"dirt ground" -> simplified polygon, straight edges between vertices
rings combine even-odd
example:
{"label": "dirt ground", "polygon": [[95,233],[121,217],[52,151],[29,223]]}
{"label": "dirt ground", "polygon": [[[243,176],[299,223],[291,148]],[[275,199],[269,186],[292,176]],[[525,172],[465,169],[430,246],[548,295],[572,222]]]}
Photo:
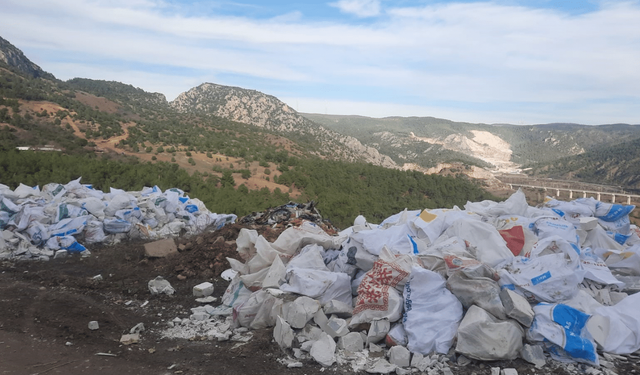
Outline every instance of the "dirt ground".
{"label": "dirt ground", "polygon": [[[214,296],[221,297],[228,284],[219,274],[229,266],[224,257],[236,255],[235,239],[243,225],[234,223],[214,232],[191,238],[177,238],[182,251],[167,258],[149,259],[144,256],[144,242],[128,242],[109,247],[91,248],[91,257],[72,256],[45,262],[5,262],[0,265],[0,374],[229,374],[296,374],[353,373],[351,367],[334,365],[326,370],[313,361],[303,361],[303,368],[288,368],[276,360],[286,356],[272,339],[272,329],[254,331],[254,338],[243,346],[233,348],[235,343],[204,340],[169,339],[160,337],[160,331],[175,317],[188,317],[190,308],[198,306],[192,295],[192,287],[207,280],[215,285]],[[514,361],[487,363],[473,361],[465,366],[451,365],[452,374],[475,375],[491,374],[491,367],[516,368],[519,374],[570,374],[557,364],[538,369],[519,359]],[[165,277],[177,291],[173,296],[149,294],[147,282],[159,275]],[[119,342],[120,338],[138,323],[144,323],[146,329],[141,335],[140,343],[126,346]],[[274,241],[284,228],[254,227],[270,241]],[[635,363],[627,362],[625,367],[618,367],[618,375],[640,369]],[[88,322],[98,320],[99,330],[88,330]],[[94,280],[95,275],[102,275],[102,280]]]}

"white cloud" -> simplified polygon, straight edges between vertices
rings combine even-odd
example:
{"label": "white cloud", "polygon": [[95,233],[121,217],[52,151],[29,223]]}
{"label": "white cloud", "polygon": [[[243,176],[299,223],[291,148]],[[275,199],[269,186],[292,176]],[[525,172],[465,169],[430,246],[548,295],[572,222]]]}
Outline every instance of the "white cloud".
{"label": "white cloud", "polygon": [[342,12],[355,15],[362,18],[378,16],[381,12],[379,0],[340,0],[328,5],[338,8]]}
{"label": "white cloud", "polygon": [[[0,20],[0,35],[16,45],[45,70],[61,77],[72,71],[68,64],[72,61],[76,72],[90,74],[87,78],[112,79],[139,85],[146,90],[163,92],[170,98],[189,88],[181,86],[201,79],[225,84],[220,78],[234,75],[257,84],[244,86],[278,96],[283,94],[291,98],[293,90],[307,88],[297,96],[308,98],[312,90],[318,101],[361,103],[358,114],[375,116],[383,108],[401,110],[403,115],[429,115],[426,110],[448,114],[467,113],[480,116],[476,121],[493,122],[526,121],[545,122],[565,121],[593,123],[592,119],[640,123],[640,70],[636,67],[640,57],[640,5],[636,2],[603,2],[599,10],[578,15],[569,15],[556,10],[501,5],[494,3],[450,3],[409,8],[385,8],[385,19],[374,19],[365,25],[334,21],[313,22],[296,10],[267,20],[215,15],[197,16],[166,12],[167,5],[158,0],[117,1],[95,0],[4,0]],[[343,11],[375,15],[381,12],[379,1],[343,1],[332,3]],[[149,66],[164,73],[143,72]],[[126,75],[117,78],[119,63]],[[473,110],[486,105],[485,111]]]}

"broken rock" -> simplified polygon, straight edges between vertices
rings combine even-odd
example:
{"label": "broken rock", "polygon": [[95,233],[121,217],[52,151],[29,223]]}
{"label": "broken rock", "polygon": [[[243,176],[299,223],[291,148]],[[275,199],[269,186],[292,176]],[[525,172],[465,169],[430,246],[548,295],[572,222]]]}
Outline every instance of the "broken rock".
{"label": "broken rock", "polygon": [[297,299],[283,308],[283,318],[289,323],[291,327],[298,329],[303,328],[320,308],[319,302],[311,298],[304,296],[297,298]]}
{"label": "broken rock", "polygon": [[362,351],[364,347],[364,343],[361,335],[357,332],[350,332],[344,336],[340,337],[338,341],[338,347],[347,351],[352,352],[357,352]]}
{"label": "broken rock", "polygon": [[534,364],[536,368],[542,368],[546,363],[546,358],[542,346],[538,345],[533,345],[525,344],[520,354],[523,359],[528,362]]}
{"label": "broken rock", "polygon": [[178,253],[178,250],[174,241],[171,237],[166,239],[160,240],[144,244],[145,252],[145,256],[153,258],[160,258],[165,257],[169,255]]}
{"label": "broken rock", "polygon": [[500,293],[500,298],[505,309],[507,316],[518,321],[521,324],[526,327],[530,327],[534,317],[534,313],[529,303],[525,298],[513,291],[505,288]]}
{"label": "broken rock", "polygon": [[366,370],[367,373],[380,374],[389,374],[395,371],[397,367],[396,365],[390,363],[383,358],[381,358],[370,364],[370,365]]}
{"label": "broken rock", "polygon": [[202,297],[207,297],[213,294],[214,288],[213,284],[209,282],[204,282],[193,287],[193,296],[201,298]]}
{"label": "broken rock", "polygon": [[371,322],[371,326],[368,332],[367,341],[369,343],[377,343],[385,338],[390,329],[390,322],[386,318],[381,320],[376,320]]}
{"label": "broken rock", "polygon": [[294,337],[294,333],[290,326],[282,317],[278,316],[276,320],[276,324],[273,332],[274,338],[278,345],[283,349],[291,348],[293,341]]}
{"label": "broken rock", "polygon": [[140,340],[140,336],[137,332],[136,334],[126,334],[121,336],[120,342],[125,345],[128,345],[138,343]]}
{"label": "broken rock", "polygon": [[352,316],[353,307],[343,302],[336,300],[332,300],[324,305],[323,309],[324,313],[328,316],[336,314],[335,315],[341,318],[347,318]]}
{"label": "broken rock", "polygon": [[97,321],[90,321],[88,324],[88,328],[91,330],[95,330],[99,329],[99,325]]}
{"label": "broken rock", "polygon": [[408,367],[410,364],[410,360],[411,354],[408,349],[402,346],[397,345],[389,349],[389,361],[390,363],[399,367]]}
{"label": "broken rock", "polygon": [[315,341],[312,346],[310,350],[310,355],[320,364],[324,367],[328,367],[332,365],[336,360],[335,354],[336,344],[333,339],[328,334],[324,333],[319,340]]}

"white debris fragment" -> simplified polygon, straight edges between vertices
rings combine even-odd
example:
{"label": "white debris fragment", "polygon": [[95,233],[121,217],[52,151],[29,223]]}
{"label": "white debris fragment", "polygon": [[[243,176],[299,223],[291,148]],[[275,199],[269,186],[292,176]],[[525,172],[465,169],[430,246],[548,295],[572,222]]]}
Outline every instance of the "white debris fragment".
{"label": "white debris fragment", "polygon": [[120,342],[125,345],[129,345],[137,343],[140,341],[140,335],[136,333],[137,334],[126,334],[121,336]]}
{"label": "white debris fragment", "polygon": [[543,349],[541,345],[535,345],[525,344],[523,348],[520,353],[520,356],[526,361],[535,365],[536,368],[542,368],[546,363],[546,358]]}
{"label": "white debris fragment", "polygon": [[96,321],[90,321],[88,324],[88,328],[91,330],[95,330],[99,329],[99,323]]}
{"label": "white debris fragment", "polygon": [[284,349],[291,348],[293,341],[294,337],[294,333],[289,324],[282,318],[279,315],[277,318],[275,327],[273,331],[274,338],[280,347]]}
{"label": "white debris fragment", "polygon": [[335,352],[336,348],[336,344],[334,340],[330,336],[326,334],[322,334],[319,340],[315,341],[312,346],[309,352],[313,359],[324,367],[328,367],[334,364],[336,360]]}
{"label": "white debris fragment", "polygon": [[358,352],[364,350],[364,343],[361,335],[357,332],[351,332],[339,338],[338,343],[338,347],[347,351],[352,352]]}
{"label": "white debris fragment", "polygon": [[130,334],[136,334],[144,331],[145,329],[145,327],[143,323],[138,323],[130,330]]}
{"label": "white debris fragment", "polygon": [[319,302],[311,298],[303,296],[290,303],[283,306],[283,318],[294,328],[298,329],[303,328],[320,308]]}
{"label": "white debris fragment", "polygon": [[366,369],[366,373],[379,374],[389,374],[396,371],[397,366],[388,362],[388,361],[383,358],[378,359],[373,361]]}
{"label": "white debris fragment", "polygon": [[161,276],[158,276],[154,279],[149,281],[148,286],[149,290],[153,295],[158,294],[164,294],[171,295],[175,293],[175,289],[171,285],[170,283]]}
{"label": "white debris fragment", "polygon": [[504,307],[507,316],[518,321],[521,324],[526,327],[530,327],[534,317],[534,312],[530,305],[525,298],[511,290],[505,288],[500,293],[500,298]]}
{"label": "white debris fragment", "polygon": [[353,307],[340,301],[336,300],[332,300],[324,305],[323,309],[324,313],[328,316],[335,315],[341,318],[347,318],[352,316]]}
{"label": "white debris fragment", "polygon": [[204,282],[193,287],[193,296],[196,297],[207,297],[213,294],[214,288],[213,284],[209,282]]}
{"label": "white debris fragment", "polygon": [[367,337],[367,343],[376,343],[382,341],[390,330],[390,323],[388,319],[382,319],[380,320],[374,320],[371,324]]}
{"label": "white debris fragment", "polygon": [[389,349],[389,362],[399,367],[406,367],[410,366],[410,360],[411,354],[408,349],[402,346],[397,345]]}

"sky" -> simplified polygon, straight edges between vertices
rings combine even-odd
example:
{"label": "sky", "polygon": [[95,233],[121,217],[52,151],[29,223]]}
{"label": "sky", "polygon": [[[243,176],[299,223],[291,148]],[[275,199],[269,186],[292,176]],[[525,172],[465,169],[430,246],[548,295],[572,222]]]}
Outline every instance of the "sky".
{"label": "sky", "polygon": [[435,0],[339,0],[318,1],[244,0],[229,1],[149,0],[2,0],[0,7],[0,34],[46,71],[63,80],[77,77],[124,82],[151,92],[161,92],[170,100],[204,82],[247,88],[275,96],[300,112],[378,117],[397,116],[429,116],[476,123],[534,124],[564,122],[585,124],[640,123],[640,1],[554,0],[439,1]]}

